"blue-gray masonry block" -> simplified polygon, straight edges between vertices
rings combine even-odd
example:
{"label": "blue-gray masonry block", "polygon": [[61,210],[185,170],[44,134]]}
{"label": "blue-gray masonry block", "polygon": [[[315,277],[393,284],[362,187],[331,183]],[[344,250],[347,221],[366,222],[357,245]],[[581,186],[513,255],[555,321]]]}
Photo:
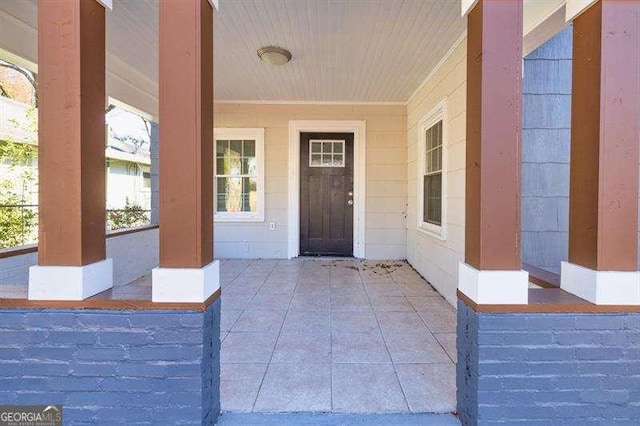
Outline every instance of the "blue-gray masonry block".
{"label": "blue-gray masonry block", "polygon": [[574,424],[640,424],[640,348],[632,342],[640,342],[639,313],[610,314],[542,313],[518,313],[488,314],[475,312],[462,301],[458,301],[457,378],[458,414],[463,425],[492,424],[565,424],[567,419]]}
{"label": "blue-gray masonry block", "polygon": [[0,332],[0,404],[63,404],[65,424],[147,424],[214,424],[220,412],[219,386],[220,382],[220,299],[203,310],[132,311],[92,310],[1,310],[2,328]]}

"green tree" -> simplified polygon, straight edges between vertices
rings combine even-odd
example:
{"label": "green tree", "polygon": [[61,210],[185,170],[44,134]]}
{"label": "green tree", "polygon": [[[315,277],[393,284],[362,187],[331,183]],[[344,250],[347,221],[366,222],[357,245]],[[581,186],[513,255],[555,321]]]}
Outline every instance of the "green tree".
{"label": "green tree", "polygon": [[[13,140],[0,141],[0,161],[6,168],[0,181],[0,248],[12,247],[35,241],[38,222],[37,211],[31,204],[33,197],[37,192],[37,169],[35,165],[37,158],[37,149],[36,140],[17,141]],[[30,137],[37,134],[37,116],[35,108],[31,107],[27,112],[24,122],[12,123]]]}
{"label": "green tree", "polygon": [[149,223],[148,211],[145,210],[140,206],[136,204],[131,204],[127,198],[123,209],[111,210],[107,210],[107,228],[111,230],[141,226]]}

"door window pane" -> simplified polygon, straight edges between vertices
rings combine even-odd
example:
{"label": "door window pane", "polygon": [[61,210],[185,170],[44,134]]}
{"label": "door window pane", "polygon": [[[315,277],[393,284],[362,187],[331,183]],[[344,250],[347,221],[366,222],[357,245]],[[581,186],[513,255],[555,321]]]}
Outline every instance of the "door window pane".
{"label": "door window pane", "polygon": [[309,167],[344,167],[344,148],[345,141],[332,141],[310,140],[309,144]]}

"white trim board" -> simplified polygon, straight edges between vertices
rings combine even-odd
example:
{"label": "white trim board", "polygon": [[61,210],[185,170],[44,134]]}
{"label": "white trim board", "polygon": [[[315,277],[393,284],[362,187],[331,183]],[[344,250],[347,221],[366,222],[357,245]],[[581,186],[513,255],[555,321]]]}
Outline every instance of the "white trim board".
{"label": "white trim board", "polygon": [[290,120],[289,125],[289,182],[288,205],[288,243],[287,258],[299,257],[300,229],[300,135],[303,132],[354,133],[354,216],[353,253],[354,257],[365,258],[365,169],[366,121],[320,120]]}

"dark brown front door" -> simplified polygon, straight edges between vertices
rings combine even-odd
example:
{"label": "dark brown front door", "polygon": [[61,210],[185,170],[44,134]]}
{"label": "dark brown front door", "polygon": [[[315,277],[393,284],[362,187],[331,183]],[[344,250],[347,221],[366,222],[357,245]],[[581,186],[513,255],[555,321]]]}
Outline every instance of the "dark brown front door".
{"label": "dark brown front door", "polygon": [[353,141],[354,137],[352,133],[301,133],[300,145],[300,255],[309,255],[353,256]]}

